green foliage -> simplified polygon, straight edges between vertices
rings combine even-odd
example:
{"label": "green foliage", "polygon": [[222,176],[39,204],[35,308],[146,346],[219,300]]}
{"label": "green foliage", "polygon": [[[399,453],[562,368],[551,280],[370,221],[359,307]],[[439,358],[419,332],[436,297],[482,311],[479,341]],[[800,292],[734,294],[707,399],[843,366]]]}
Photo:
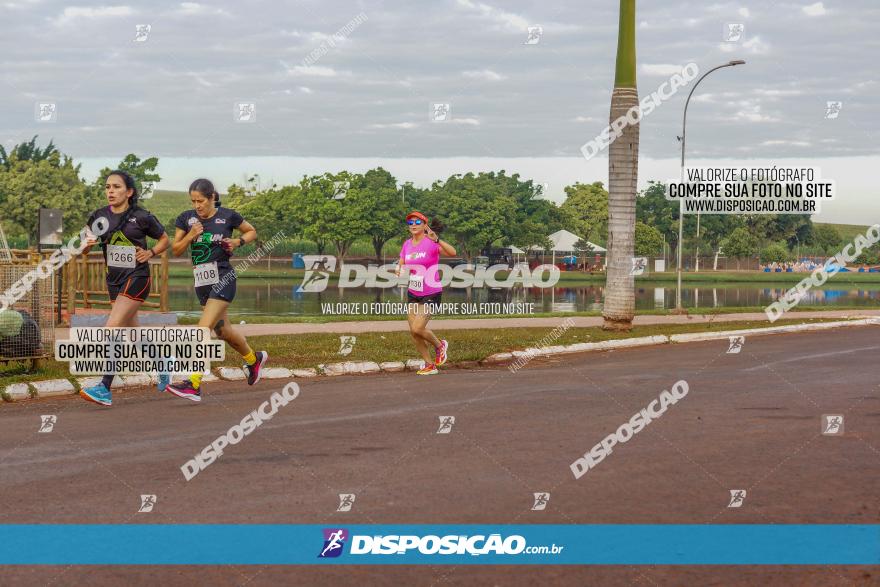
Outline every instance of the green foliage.
{"label": "green foliage", "polygon": [[728,237],[723,240],[721,245],[723,253],[728,257],[749,257],[754,255],[758,248],[758,241],[750,231],[744,227],[740,227],[733,230]]}
{"label": "green foliage", "polygon": [[792,260],[793,256],[784,243],[772,243],[760,250],[760,259],[761,263],[782,263]]}
{"label": "green foliage", "polygon": [[[700,216],[700,235],[696,236],[696,214],[687,214],[684,218],[683,230],[686,247],[692,249],[699,246],[701,250],[711,249],[716,252],[720,246],[727,257],[752,256],[756,254],[763,243],[784,241],[789,248],[808,242],[814,226],[807,215],[727,215],[704,214]],[[679,203],[665,199],[665,184],[649,180],[649,185],[638,197],[636,203],[636,214],[637,220],[657,229],[673,249],[677,248]],[[740,229],[735,239],[729,238]]]}
{"label": "green foliage", "polygon": [[579,256],[584,255],[589,255],[593,253],[594,247],[588,240],[580,239],[574,243],[574,247],[575,251]]}
{"label": "green foliage", "polygon": [[156,217],[165,227],[169,235],[173,237],[174,233],[174,222],[179,214],[185,210],[189,209],[191,205],[188,195],[184,191],[154,190],[153,197],[148,200],[138,203],[143,207],[153,213]]}
{"label": "green foliage", "polygon": [[[729,214],[721,215],[708,215],[701,215],[700,235],[699,239],[695,239],[703,251],[707,248],[714,252],[718,250],[722,245],[725,239],[735,230],[741,226],[743,220],[738,216]],[[749,254],[753,254],[756,251],[752,250]]]}
{"label": "green foliage", "polygon": [[869,227],[868,225],[855,225],[845,224],[823,223],[813,223],[813,227],[828,226],[834,228],[838,233],[843,241],[851,241],[859,234],[864,235]]}
{"label": "green foliage", "polygon": [[793,248],[799,244],[807,241],[810,237],[814,229],[812,222],[809,216],[801,215],[775,215],[771,217],[773,220],[773,232],[766,237],[772,240],[784,240],[789,248]]}
{"label": "green foliage", "polygon": [[657,229],[644,223],[637,221],[635,225],[635,231],[634,235],[635,239],[634,248],[636,256],[653,256],[662,254],[663,242],[663,236]]}
{"label": "green foliage", "polygon": [[249,189],[233,184],[228,188],[227,193],[222,200],[223,206],[235,209],[250,223],[257,229],[258,241],[268,241],[281,232],[289,238],[293,238],[301,235],[304,228],[296,212],[296,203],[301,193],[301,188],[297,185],[278,188],[274,185],[269,189],[258,191]]}
{"label": "green foliage", "polygon": [[[678,226],[679,204],[665,198],[666,184],[649,180],[648,188],[639,194],[636,200],[636,220],[654,228],[660,232],[661,236],[665,236],[666,242],[674,247],[678,239]],[[686,216],[685,221],[686,228],[690,228],[691,218]]]}
{"label": "green foliage", "polygon": [[8,160],[8,169],[0,168],[0,217],[5,222],[14,223],[15,227],[11,227],[10,234],[23,234],[35,240],[37,236],[39,208],[57,208],[62,210],[65,234],[72,234],[83,227],[88,216],[100,203],[93,192],[79,177],[79,166],[74,166],[72,159],[54,151],[46,159],[32,160],[19,160],[14,148]]}
{"label": "green foliage", "polygon": [[855,258],[854,263],[858,265],[859,264],[870,264],[872,265],[877,263],[877,255],[867,251],[863,251]]}
{"label": "green foliage", "polygon": [[451,176],[444,182],[435,182],[432,187],[432,197],[426,213],[430,218],[438,217],[448,226],[444,238],[452,241],[463,256],[470,258],[478,255],[480,250],[488,246],[506,234],[506,230],[514,223],[516,216],[515,212],[516,200],[503,189],[494,172],[482,173],[475,175],[471,173]]}
{"label": "green foliage", "polygon": [[368,171],[362,176],[358,176],[352,195],[351,202],[359,219],[364,225],[362,230],[373,246],[377,260],[381,258],[384,245],[396,236],[401,235],[402,224],[408,211],[394,176],[383,168],[379,167]]}
{"label": "green foliage", "polygon": [[35,135],[30,141],[16,145],[7,153],[4,147],[0,144],[0,166],[8,172],[11,168],[13,159],[20,161],[29,161],[36,162],[48,160],[54,154],[58,154],[57,149],[51,140],[45,148],[41,149],[36,144],[37,136]]}
{"label": "green foliage", "polygon": [[[526,191],[517,189],[513,194],[517,199],[516,217],[513,226],[507,227],[506,242],[498,243],[504,245],[513,244],[525,250],[532,246],[544,246],[545,241],[549,243],[548,234],[564,228],[568,229],[568,223],[565,215],[556,204],[548,200],[525,197]],[[530,179],[528,182],[519,182],[529,187],[532,183]],[[540,192],[540,186],[536,187]]]}
{"label": "green foliage", "polygon": [[[336,256],[343,260],[354,240],[366,234],[367,220],[359,215],[364,207],[358,203],[363,197],[363,177],[343,171],[336,174],[326,173],[320,176],[304,177],[300,184],[300,195],[293,200],[293,210],[302,223],[304,237],[317,242],[319,253],[324,253],[328,244],[333,244],[336,250]],[[347,182],[349,186],[344,196],[337,190],[337,186]]]}
{"label": "green foliage", "polygon": [[578,182],[565,188],[566,198],[560,208],[567,225],[574,227],[569,230],[589,240],[601,244],[605,244],[608,228],[608,193],[604,188],[602,182],[595,182],[591,184],[582,184]]}
{"label": "green foliage", "polygon": [[[504,170],[454,175],[422,188],[409,183],[399,188],[395,176],[379,166],[362,174],[343,171],[303,178],[298,184],[259,189],[254,177],[241,186],[232,184],[222,198],[224,206],[236,209],[258,229],[259,240],[268,240],[282,231],[297,250],[325,253],[332,247],[340,258],[350,254],[382,256],[390,246],[395,251],[408,236],[402,218],[414,208],[447,225],[443,238],[452,243],[463,257],[474,258],[483,248],[514,245],[524,249],[549,247],[548,234],[564,228],[588,241],[605,245],[608,227],[608,194],[601,182],[576,183],[565,188],[566,200],[560,205],[542,198],[541,186]],[[62,208],[68,234],[78,230],[90,212],[105,203],[103,183],[111,168],[106,168],[88,185],[79,176],[80,168],[51,143],[40,148],[35,137],[7,151],[0,147],[0,217],[11,241],[35,238],[39,207]],[[684,221],[685,245],[717,252],[720,246],[727,257],[750,257],[770,242],[780,245],[764,248],[777,255],[782,248],[833,254],[857,232],[864,234],[865,227],[842,225],[813,224],[807,215],[708,215],[701,215],[700,236],[696,238],[696,215],[686,215]],[[678,203],[665,199],[665,184],[651,181],[636,199],[635,252],[640,256],[659,254],[664,239],[675,250],[678,236]],[[157,190],[152,198],[141,202],[167,227],[191,204],[186,193]],[[159,180],[158,159],[128,154],[117,166],[133,175],[141,193],[149,193]],[[876,262],[879,246],[862,254],[859,262]],[[344,198],[335,192],[338,181],[350,184]]]}
{"label": "green foliage", "polygon": [[503,170],[498,172],[486,172],[453,175],[445,181],[436,181],[429,191],[415,191],[411,197],[409,186],[407,190],[407,200],[430,218],[439,218],[447,227],[444,239],[454,244],[462,257],[473,258],[482,249],[497,245],[515,245],[521,248],[543,244],[548,234],[563,227],[563,217],[552,202],[534,198],[539,191],[531,180],[522,181],[517,173],[510,176]]}
{"label": "green foliage", "polygon": [[840,248],[842,243],[842,239],[839,232],[833,227],[829,225],[817,225],[813,227],[810,243],[816,246],[822,253],[829,254],[835,254]]}

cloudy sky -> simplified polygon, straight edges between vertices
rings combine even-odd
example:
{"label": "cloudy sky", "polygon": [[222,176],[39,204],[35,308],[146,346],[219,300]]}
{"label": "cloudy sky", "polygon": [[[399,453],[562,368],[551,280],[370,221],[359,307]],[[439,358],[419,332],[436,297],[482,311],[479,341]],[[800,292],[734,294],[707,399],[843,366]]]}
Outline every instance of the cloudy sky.
{"label": "cloudy sky", "polygon": [[[551,184],[551,194],[559,195],[565,182],[606,180],[608,162],[602,157],[586,162],[579,148],[607,125],[617,31],[617,2],[439,0],[432,2],[335,1],[208,3],[178,2],[66,4],[43,0],[0,0],[0,93],[0,142],[8,146],[37,134],[84,162],[86,171],[130,153],[161,158],[162,187],[183,188],[193,176],[209,175],[223,186],[253,171],[279,182],[293,181],[305,172],[385,165],[401,178],[425,183],[453,172],[503,167]],[[700,85],[688,112],[688,160],[705,164],[730,159],[784,165],[807,158],[840,184],[840,200],[822,209],[828,220],[861,223],[880,210],[874,203],[880,119],[877,114],[880,6],[875,0],[773,1],[718,2],[674,0],[638,3],[638,92],[646,96],[689,61],[704,71],[733,59],[746,59],[747,65],[715,72]],[[641,123],[641,180],[676,178],[681,116],[688,87],[662,104]],[[430,120],[434,103],[451,104],[447,122]],[[251,121],[239,121],[239,103],[256,105]],[[739,40],[725,41],[729,24],[743,24]],[[39,104],[56,104],[47,121],[38,120]],[[826,118],[828,101],[843,103],[836,118]],[[526,43],[532,26],[542,27],[538,43]],[[149,25],[149,32],[136,41],[137,25]]]}

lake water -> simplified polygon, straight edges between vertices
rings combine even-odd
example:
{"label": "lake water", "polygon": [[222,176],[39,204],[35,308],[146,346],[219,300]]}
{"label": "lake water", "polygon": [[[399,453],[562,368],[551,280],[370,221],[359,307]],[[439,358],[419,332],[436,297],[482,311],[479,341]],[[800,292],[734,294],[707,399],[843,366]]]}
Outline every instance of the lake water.
{"label": "lake water", "polygon": [[[296,293],[300,279],[246,279],[238,282],[236,299],[229,309],[229,315],[243,318],[258,315],[295,316],[322,316],[322,304],[389,302],[405,302],[405,294],[399,289],[340,289],[330,286],[322,293]],[[605,284],[596,284],[572,287],[495,289],[445,289],[442,302],[483,303],[534,303],[534,312],[601,311]],[[766,306],[784,294],[794,284],[735,283],[714,285],[686,285],[682,290],[682,305],[687,308],[715,308],[753,306]],[[843,304],[870,307],[880,307],[880,283],[876,284],[829,284],[809,291],[800,304],[832,307]],[[636,309],[668,309],[675,307],[675,288],[672,282],[640,282],[636,284]],[[172,279],[169,284],[170,309],[183,315],[197,316],[201,311],[189,279]]]}

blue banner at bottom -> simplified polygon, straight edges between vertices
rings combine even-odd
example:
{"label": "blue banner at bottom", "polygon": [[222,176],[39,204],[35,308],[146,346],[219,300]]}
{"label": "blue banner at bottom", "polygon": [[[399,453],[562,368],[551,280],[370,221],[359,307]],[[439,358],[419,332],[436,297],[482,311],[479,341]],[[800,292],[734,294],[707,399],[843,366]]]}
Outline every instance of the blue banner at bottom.
{"label": "blue banner at bottom", "polygon": [[880,525],[389,525],[136,525],[0,525],[0,565],[224,565],[378,564],[483,565],[516,564],[539,565],[875,565],[880,564]]}

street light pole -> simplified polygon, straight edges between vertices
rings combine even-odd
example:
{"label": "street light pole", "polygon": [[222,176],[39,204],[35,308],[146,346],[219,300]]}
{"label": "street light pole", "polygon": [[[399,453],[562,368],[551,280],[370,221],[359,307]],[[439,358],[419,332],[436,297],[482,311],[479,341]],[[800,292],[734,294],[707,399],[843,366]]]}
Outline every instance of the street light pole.
{"label": "street light pole", "polygon": [[[728,67],[745,64],[744,60],[733,60],[725,64],[714,67],[701,76],[692,88],[686,100],[683,117],[681,141],[681,163],[680,180],[684,182],[685,155],[686,135],[686,123],[687,111],[690,100],[695,90],[702,80],[715,70]],[[683,200],[679,199],[680,206],[679,213],[679,226],[677,264],[677,282],[676,305],[676,311],[680,313],[682,309],[681,302],[681,282],[682,278],[681,274],[683,241],[683,219],[684,213]],[[699,222],[699,211],[698,213],[698,224]]]}

